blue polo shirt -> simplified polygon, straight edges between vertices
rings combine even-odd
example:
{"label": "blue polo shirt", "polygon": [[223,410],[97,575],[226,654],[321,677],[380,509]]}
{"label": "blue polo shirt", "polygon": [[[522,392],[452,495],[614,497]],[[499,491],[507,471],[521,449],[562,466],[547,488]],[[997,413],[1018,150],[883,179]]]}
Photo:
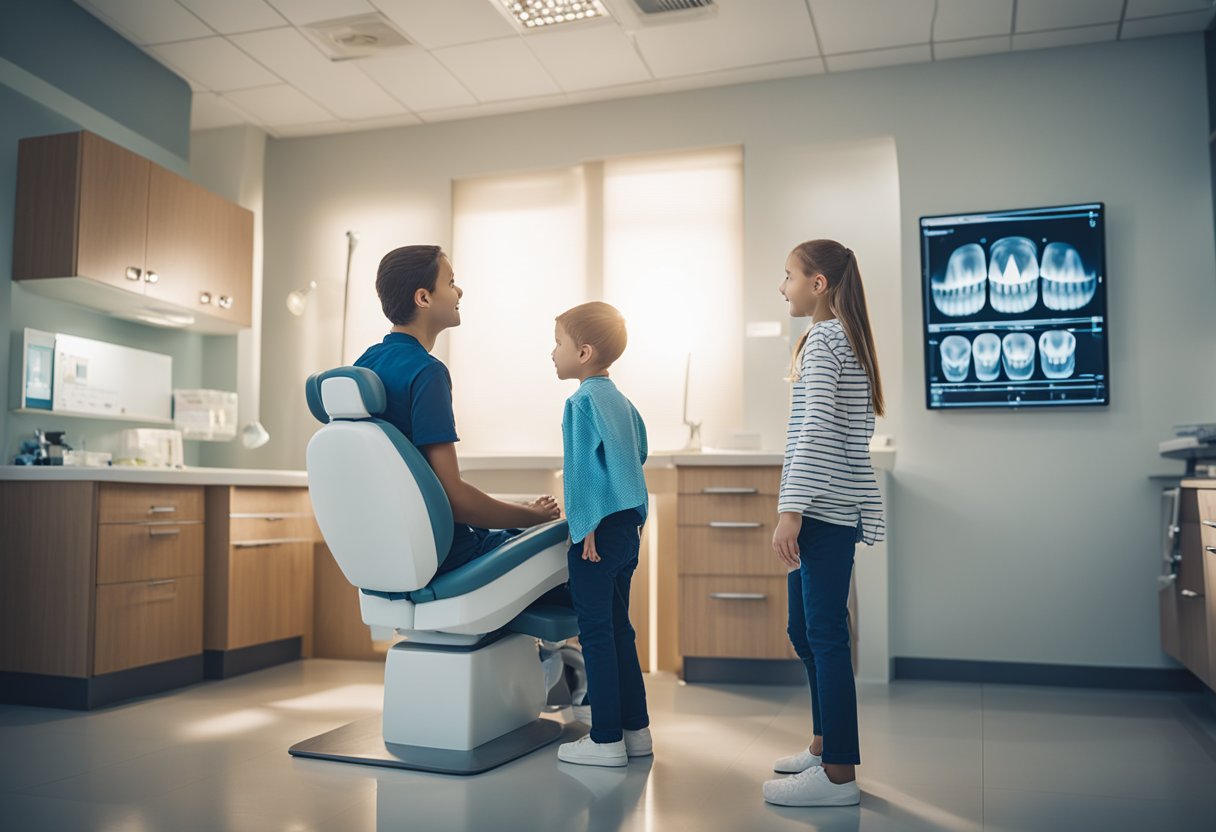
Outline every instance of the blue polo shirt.
{"label": "blue polo shirt", "polygon": [[[459,441],[454,420],[451,377],[445,365],[426,350],[415,337],[404,333],[390,332],[381,343],[370,346],[354,365],[367,368],[377,373],[384,385],[387,403],[383,419],[398,428],[412,444],[418,447]],[[488,550],[501,541],[489,532],[454,522],[452,546],[440,566],[438,573],[450,571]]]}

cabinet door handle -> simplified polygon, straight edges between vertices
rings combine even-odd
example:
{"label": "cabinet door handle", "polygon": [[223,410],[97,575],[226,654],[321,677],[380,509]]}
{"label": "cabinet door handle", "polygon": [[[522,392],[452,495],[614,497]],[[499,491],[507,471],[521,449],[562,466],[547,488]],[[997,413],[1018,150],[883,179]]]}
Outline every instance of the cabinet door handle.
{"label": "cabinet door handle", "polygon": [[231,309],[233,305],[233,300],[232,296],[222,295],[218,299],[218,306],[222,309]]}
{"label": "cabinet door handle", "polygon": [[1203,597],[1203,593],[1198,593],[1192,590],[1184,589],[1179,592],[1183,597],[1194,598]]}
{"label": "cabinet door handle", "polygon": [[144,275],[144,282],[151,284],[157,284],[159,280],[159,276],[155,271],[148,270]]}
{"label": "cabinet door handle", "polygon": [[758,488],[752,487],[707,487],[702,489],[702,494],[726,495],[758,494]]}
{"label": "cabinet door handle", "polygon": [[137,281],[141,279],[142,270],[137,267],[131,266],[126,268],[125,273],[126,280]]}
{"label": "cabinet door handle", "polygon": [[200,304],[207,305],[212,304],[213,297],[211,293],[206,291],[202,291],[199,296],[199,300]]}
{"label": "cabinet door handle", "polygon": [[1207,520],[1206,519],[1201,521],[1203,525],[1212,528],[1216,528],[1216,521]]}
{"label": "cabinet door handle", "polygon": [[148,514],[171,513],[176,513],[178,507],[174,506],[154,506],[149,507]]}
{"label": "cabinet door handle", "polygon": [[179,535],[181,530],[178,528],[161,528],[149,527],[149,537],[166,537]]}
{"label": "cabinet door handle", "polygon": [[752,529],[761,528],[762,524],[758,522],[732,521],[712,521],[708,524],[710,528],[721,529]]}
{"label": "cabinet door handle", "polygon": [[1209,553],[1216,554],[1216,547],[1209,546],[1205,546],[1205,551]]}
{"label": "cabinet door handle", "polygon": [[710,599],[721,600],[760,601],[765,600],[768,596],[763,593],[720,592],[709,593]]}

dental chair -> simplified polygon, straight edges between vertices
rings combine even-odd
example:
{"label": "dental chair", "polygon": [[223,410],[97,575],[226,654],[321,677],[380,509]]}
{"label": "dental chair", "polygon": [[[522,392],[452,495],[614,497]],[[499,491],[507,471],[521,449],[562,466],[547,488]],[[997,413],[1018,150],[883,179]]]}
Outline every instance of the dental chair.
{"label": "dental chair", "polygon": [[320,531],[346,579],[358,589],[362,620],[374,629],[389,628],[404,638],[390,648],[386,659],[383,714],[351,724],[292,746],[291,755],[456,774],[474,774],[497,766],[556,741],[564,733],[561,723],[538,718],[547,698],[536,640],[560,641],[577,635],[577,621],[571,608],[536,602],[544,593],[567,582],[567,524],[559,520],[528,529],[496,549],[448,573],[435,575],[451,545],[453,517],[446,495],[423,455],[392,425],[379,418],[387,403],[381,378],[366,368],[341,367],[312,375],[305,384],[309,411],[324,424],[306,448],[310,497]]}

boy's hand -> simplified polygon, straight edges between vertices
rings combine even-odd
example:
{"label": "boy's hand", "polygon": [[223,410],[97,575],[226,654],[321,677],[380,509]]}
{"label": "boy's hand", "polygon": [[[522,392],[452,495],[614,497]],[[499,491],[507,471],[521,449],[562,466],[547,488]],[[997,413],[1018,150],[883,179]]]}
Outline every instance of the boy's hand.
{"label": "boy's hand", "polygon": [[800,566],[800,555],[798,543],[798,538],[802,523],[802,515],[794,512],[784,512],[779,515],[779,519],[774,533],[772,545],[780,560],[792,569]]}
{"label": "boy's hand", "polygon": [[590,531],[583,541],[584,545],[582,555],[582,559],[594,562],[600,562],[601,559],[596,550],[595,543],[594,531]]}
{"label": "boy's hand", "polygon": [[550,495],[544,495],[526,504],[538,515],[538,522],[546,522],[558,519],[561,513],[554,497]]}

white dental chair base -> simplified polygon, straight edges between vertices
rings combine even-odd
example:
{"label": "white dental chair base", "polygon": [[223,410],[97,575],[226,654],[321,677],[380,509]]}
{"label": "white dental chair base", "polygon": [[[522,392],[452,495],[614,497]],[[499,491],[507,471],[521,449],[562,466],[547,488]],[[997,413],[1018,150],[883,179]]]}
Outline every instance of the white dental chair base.
{"label": "white dental chair base", "polygon": [[535,638],[517,633],[500,633],[470,647],[400,642],[391,648],[386,662],[383,717],[365,719],[292,746],[291,755],[453,774],[475,774],[495,767],[550,744],[564,735],[561,723],[537,718],[547,698]]}

